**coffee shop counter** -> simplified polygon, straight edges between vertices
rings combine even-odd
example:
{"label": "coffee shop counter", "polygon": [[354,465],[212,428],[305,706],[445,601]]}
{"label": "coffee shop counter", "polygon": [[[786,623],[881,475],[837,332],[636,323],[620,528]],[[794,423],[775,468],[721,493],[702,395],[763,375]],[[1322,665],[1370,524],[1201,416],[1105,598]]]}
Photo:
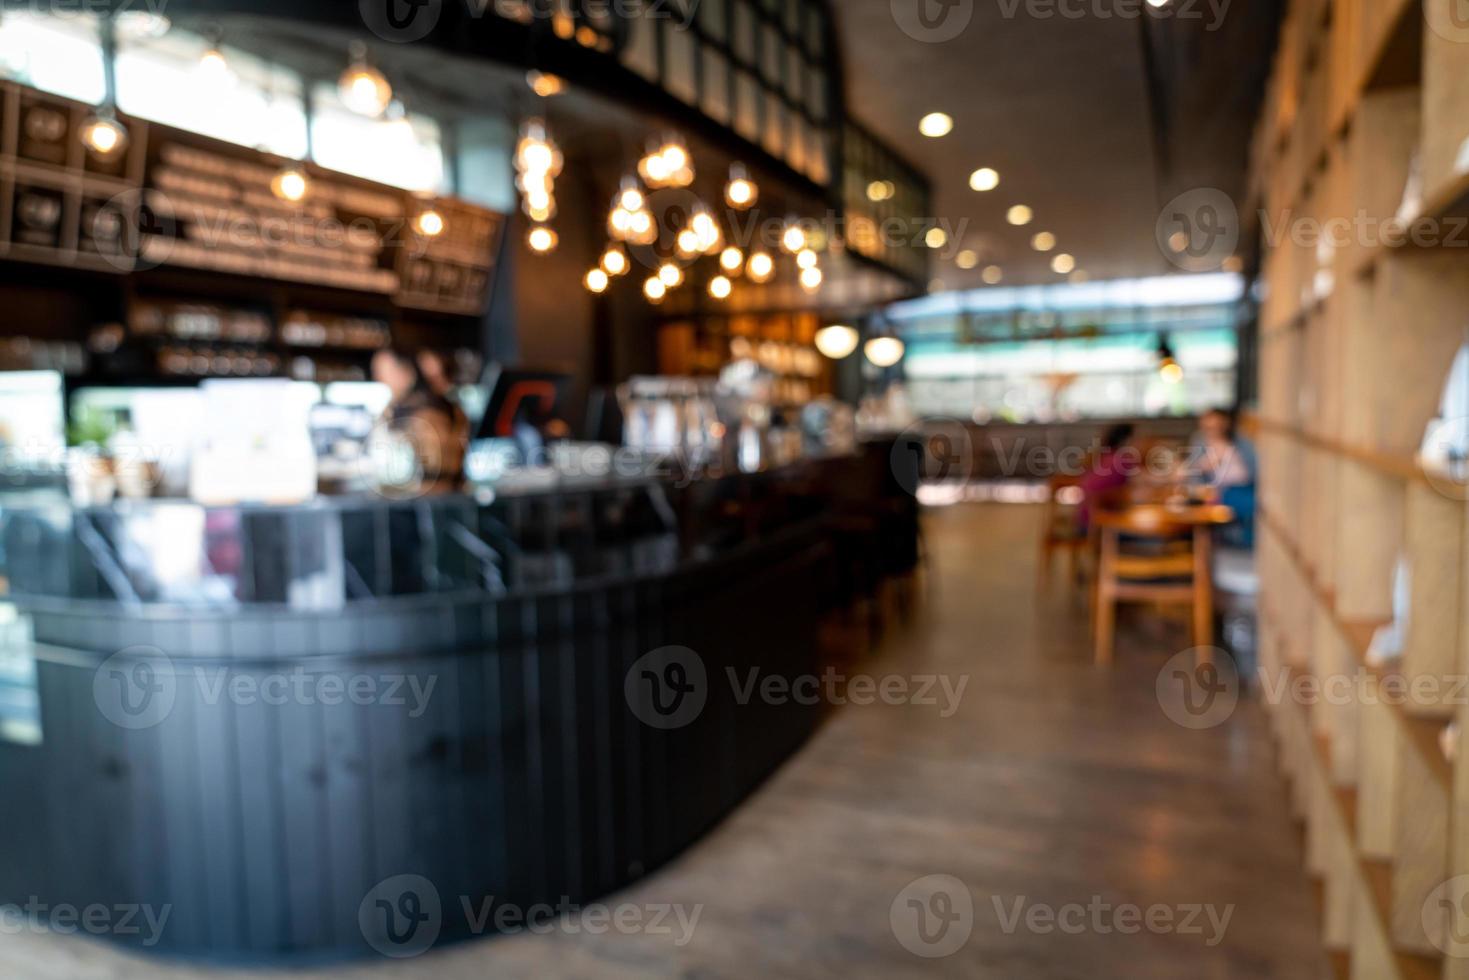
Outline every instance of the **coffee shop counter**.
{"label": "coffee shop counter", "polygon": [[[817,706],[741,699],[733,678],[805,675],[820,670],[818,628],[823,615],[915,561],[916,509],[892,470],[890,447],[877,443],[856,455],[806,461],[769,472],[685,481],[667,478],[589,480],[468,497],[325,499],[293,507],[210,507],[150,500],[89,509],[37,498],[0,499],[0,541],[10,612],[0,664],[0,795],[0,902],[169,908],[162,934],[110,935],[152,951],[216,960],[279,961],[402,953],[398,943],[449,942],[477,931],[460,909],[492,897],[521,908],[601,897],[668,861],[718,821],[803,742],[821,716]],[[376,910],[439,903],[434,929],[402,932]]]}

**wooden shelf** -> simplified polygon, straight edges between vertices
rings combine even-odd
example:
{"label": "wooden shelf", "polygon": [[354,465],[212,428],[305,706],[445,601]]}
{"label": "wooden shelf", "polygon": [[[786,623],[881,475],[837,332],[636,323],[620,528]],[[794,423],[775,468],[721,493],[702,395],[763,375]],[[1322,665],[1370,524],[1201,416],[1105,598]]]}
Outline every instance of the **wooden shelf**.
{"label": "wooden shelf", "polygon": [[[1301,554],[1288,532],[1265,511],[1261,510],[1258,515],[1260,523],[1273,534],[1293,563],[1316,599],[1325,610],[1360,666],[1380,682],[1386,678],[1397,676],[1395,671],[1370,663],[1367,654],[1372,636],[1381,623],[1343,621],[1338,615],[1334,597],[1320,585],[1319,579]],[[1439,735],[1451,719],[1411,713],[1400,704],[1390,704],[1392,714],[1407,742],[1413,747],[1438,786],[1446,792],[1451,792],[1453,779],[1452,765],[1444,756],[1439,746]]]}
{"label": "wooden shelf", "polygon": [[[1374,922],[1387,947],[1391,950],[1399,980],[1442,980],[1443,958],[1396,949],[1392,939],[1392,892],[1393,870],[1391,863],[1362,855],[1358,838],[1358,794],[1355,786],[1335,784],[1329,777],[1333,767],[1332,744],[1330,735],[1314,730],[1308,709],[1298,706],[1302,712],[1301,722],[1311,737],[1315,761],[1320,773],[1330,786],[1334,809],[1350,847],[1360,887],[1366,890],[1374,915]],[[1337,976],[1351,976],[1350,967],[1351,954],[1343,951],[1328,951]],[[1309,676],[1309,672],[1297,667],[1289,669],[1293,679]]]}
{"label": "wooden shelf", "polygon": [[1251,415],[1246,418],[1246,425],[1259,432],[1289,438],[1302,445],[1354,461],[1382,476],[1405,482],[1419,482],[1432,486],[1434,482],[1416,458],[1404,455],[1350,446],[1342,442],[1308,432],[1287,424]]}
{"label": "wooden shelf", "polygon": [[1416,85],[1421,81],[1423,19],[1419,0],[1399,0],[1398,7],[1387,24],[1365,66],[1356,89],[1358,99],[1366,92],[1389,87]]}
{"label": "wooden shelf", "polygon": [[[1415,222],[1427,219],[1440,223],[1440,227],[1435,230],[1435,244],[1419,245],[1408,239],[1396,244],[1379,243],[1368,251],[1352,272],[1356,278],[1365,278],[1375,274],[1381,263],[1394,256],[1440,252],[1462,249],[1469,264],[1469,173],[1463,173],[1426,195]],[[1412,222],[1402,234],[1411,237]]]}

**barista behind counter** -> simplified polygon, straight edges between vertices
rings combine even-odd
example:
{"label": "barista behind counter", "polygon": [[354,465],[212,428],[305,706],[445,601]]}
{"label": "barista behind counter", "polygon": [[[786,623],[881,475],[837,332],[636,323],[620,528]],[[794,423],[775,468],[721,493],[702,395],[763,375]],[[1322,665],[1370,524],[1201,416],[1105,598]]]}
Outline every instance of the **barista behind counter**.
{"label": "barista behind counter", "polygon": [[456,493],[463,484],[463,467],[467,444],[467,424],[460,409],[430,386],[423,374],[416,357],[399,349],[384,349],[376,354],[372,363],[373,379],[388,388],[392,397],[382,419],[389,434],[401,443],[401,449],[412,454],[411,460],[405,460],[404,479],[393,481],[399,484],[412,483],[416,492],[426,494]]}

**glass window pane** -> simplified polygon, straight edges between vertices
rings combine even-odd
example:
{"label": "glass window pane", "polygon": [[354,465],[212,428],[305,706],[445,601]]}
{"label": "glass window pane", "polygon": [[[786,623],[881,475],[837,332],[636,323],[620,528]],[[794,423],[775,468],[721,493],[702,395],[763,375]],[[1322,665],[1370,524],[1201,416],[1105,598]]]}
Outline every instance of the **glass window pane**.
{"label": "glass window pane", "polygon": [[751,0],[736,0],[734,27],[735,33],[733,47],[736,57],[747,64],[754,64],[756,56],[756,20],[751,5]]}
{"label": "glass window pane", "polygon": [[761,71],[764,81],[775,88],[780,86],[783,57],[780,36],[774,27],[766,26],[763,30],[761,60]]}
{"label": "glass window pane", "polygon": [[695,75],[695,58],[694,35],[688,31],[664,27],[663,32],[665,44],[666,67],[665,88],[672,94],[686,103],[697,103],[698,97]]}
{"label": "glass window pane", "polygon": [[647,17],[634,17],[628,19],[628,39],[622,54],[622,62],[626,67],[652,81],[658,81],[658,70],[655,37],[656,22]]}
{"label": "glass window pane", "polygon": [[96,19],[89,15],[60,17],[31,12],[7,10],[0,20],[0,74],[43,91],[90,104],[98,104],[104,100],[106,92],[102,55]]}
{"label": "glass window pane", "polygon": [[208,49],[208,41],[197,35],[175,30],[159,39],[122,41],[116,63],[119,107],[125,112],[177,128],[293,158],[307,155],[307,125],[299,76],[235,49],[225,48],[228,67],[224,72],[202,69],[199,57]]}
{"label": "glass window pane", "polygon": [[819,69],[812,67],[808,73],[808,83],[806,93],[806,104],[813,118],[820,122],[828,119],[828,106],[825,74]]}
{"label": "glass window pane", "polygon": [[368,118],[352,111],[342,104],[334,86],[320,85],[314,91],[314,112],[312,120],[313,157],[321,166],[385,184],[417,191],[447,192],[446,175],[439,128],[435,121],[418,115],[394,122]]}
{"label": "glass window pane", "polygon": [[766,96],[763,142],[767,150],[773,155],[782,157],[786,140],[785,133],[785,111],[783,105],[777,96],[770,94]]}
{"label": "glass window pane", "polygon": [[735,124],[735,130],[748,139],[758,141],[760,136],[760,117],[759,113],[760,91],[753,77],[745,72],[740,72],[737,77]]}
{"label": "glass window pane", "polygon": [[722,41],[726,38],[726,0],[702,0],[700,7],[698,21],[700,28],[707,37]]}
{"label": "glass window pane", "polygon": [[729,89],[729,70],[727,61],[722,53],[712,49],[706,49],[704,53],[703,95],[702,108],[706,115],[722,123],[727,123],[730,118]]}
{"label": "glass window pane", "polygon": [[826,23],[826,19],[817,4],[809,4],[805,6],[807,11],[806,38],[808,51],[815,57],[821,57],[824,53],[825,43],[824,32]]}
{"label": "glass window pane", "polygon": [[786,91],[794,101],[800,102],[805,72],[804,60],[798,48],[787,45],[786,50]]}

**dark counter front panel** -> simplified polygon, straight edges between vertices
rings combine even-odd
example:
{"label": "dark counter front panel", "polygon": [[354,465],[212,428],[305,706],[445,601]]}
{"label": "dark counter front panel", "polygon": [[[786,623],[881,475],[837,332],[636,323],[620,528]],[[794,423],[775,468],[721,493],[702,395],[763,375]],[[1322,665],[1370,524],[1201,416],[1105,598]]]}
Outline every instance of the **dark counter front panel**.
{"label": "dark counter front panel", "polygon": [[[418,504],[393,505],[389,513],[421,512],[391,546],[418,556],[411,576],[394,576],[387,594],[317,609],[321,588],[293,590],[303,609],[277,602],[171,603],[99,595],[110,575],[75,575],[85,597],[22,596],[35,630],[43,738],[39,746],[0,742],[0,778],[15,791],[0,797],[0,903],[139,905],[169,913],[162,934],[114,935],[116,941],[192,957],[270,961],[416,951],[390,942],[375,890],[426,881],[438,903],[437,942],[464,938],[477,930],[463,912],[489,900],[521,908],[593,901],[661,865],[702,835],[799,746],[822,717],[821,706],[738,700],[729,675],[794,678],[820,672],[820,618],[839,603],[857,557],[884,551],[853,528],[892,540],[900,498],[866,501],[850,491],[875,456],[784,475],[672,490],[657,520],[624,499],[618,515],[636,515],[637,534],[620,538],[590,500],[540,500],[540,514],[490,515],[510,529],[499,545],[507,571],[532,541],[567,543],[566,528],[545,523],[580,512],[574,537],[620,548],[649,535],[663,540],[659,570],[634,570],[632,560],[554,547],[556,575],[484,579],[482,564],[466,564],[462,582],[423,559],[424,542],[442,535]],[[686,725],[665,728],[672,689],[637,683],[647,669],[660,685],[682,683],[689,655],[704,669],[703,705]],[[23,525],[7,520],[7,556]]]}

